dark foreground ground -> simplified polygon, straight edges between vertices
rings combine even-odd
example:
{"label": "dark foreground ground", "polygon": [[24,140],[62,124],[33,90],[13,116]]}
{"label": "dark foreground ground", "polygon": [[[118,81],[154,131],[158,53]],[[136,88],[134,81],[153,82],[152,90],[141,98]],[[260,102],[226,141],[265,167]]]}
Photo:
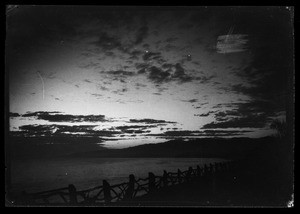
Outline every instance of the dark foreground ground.
{"label": "dark foreground ground", "polygon": [[103,204],[91,204],[86,206],[153,206],[164,207],[173,206],[180,207],[184,206],[195,207],[233,207],[286,207],[293,202],[293,182],[294,174],[293,163],[294,159],[293,152],[293,146],[284,140],[278,140],[272,139],[272,141],[266,142],[259,144],[249,152],[239,153],[242,155],[235,155],[236,165],[232,170],[208,177],[195,179],[190,182],[170,187],[166,187],[150,194],[135,198],[127,202],[123,202]]}

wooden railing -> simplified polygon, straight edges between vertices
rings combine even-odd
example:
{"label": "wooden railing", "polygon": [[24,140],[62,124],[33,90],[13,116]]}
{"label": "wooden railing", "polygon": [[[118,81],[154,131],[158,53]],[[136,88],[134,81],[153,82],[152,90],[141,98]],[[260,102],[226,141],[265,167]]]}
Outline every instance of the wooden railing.
{"label": "wooden railing", "polygon": [[163,176],[157,176],[150,171],[147,178],[142,178],[136,179],[133,174],[129,175],[129,181],[118,184],[111,185],[105,180],[103,180],[103,184],[89,189],[78,191],[72,183],[68,187],[35,193],[30,193],[23,192],[19,199],[19,203],[28,205],[32,204],[36,205],[53,204],[71,204],[69,205],[84,204],[109,203],[113,202],[128,201],[134,198],[151,193],[160,189],[192,181],[196,179],[213,175],[228,171],[235,166],[235,162],[230,161],[211,164],[200,167],[198,164],[196,168],[189,167],[186,171],[179,170],[176,172],[168,172],[164,170]]}

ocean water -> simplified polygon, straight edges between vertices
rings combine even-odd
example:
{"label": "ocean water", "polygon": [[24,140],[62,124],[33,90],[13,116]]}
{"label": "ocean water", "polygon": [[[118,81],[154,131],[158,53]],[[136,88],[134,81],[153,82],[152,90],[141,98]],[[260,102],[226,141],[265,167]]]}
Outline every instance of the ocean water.
{"label": "ocean water", "polygon": [[77,190],[81,190],[97,186],[102,184],[103,179],[107,180],[111,185],[129,181],[128,180],[128,176],[133,173],[136,178],[144,178],[148,177],[148,173],[151,172],[158,176],[162,175],[164,169],[168,172],[177,172],[177,169],[184,171],[191,167],[196,168],[197,165],[202,166],[210,163],[228,161],[224,159],[210,158],[80,158],[58,158],[56,159],[16,160],[12,162],[11,173],[12,192],[16,194],[24,190],[30,193],[40,191],[49,190],[57,188],[66,187],[70,184],[74,184]]}

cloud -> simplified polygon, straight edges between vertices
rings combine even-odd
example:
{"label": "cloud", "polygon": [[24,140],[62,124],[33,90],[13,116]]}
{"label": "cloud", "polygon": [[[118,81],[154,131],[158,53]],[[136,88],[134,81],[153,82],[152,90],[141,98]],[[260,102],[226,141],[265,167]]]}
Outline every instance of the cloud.
{"label": "cloud", "polygon": [[135,75],[135,72],[129,71],[120,70],[117,70],[113,71],[108,71],[105,73],[114,75],[127,76],[131,76]]}
{"label": "cloud", "polygon": [[146,26],[142,26],[137,32],[136,36],[135,45],[142,43],[144,39],[148,36],[148,32],[149,28]]}
{"label": "cloud", "polygon": [[253,100],[247,102],[241,103],[243,102],[227,103],[219,104],[213,107],[214,108],[224,109],[225,108],[229,108],[229,110],[219,110],[214,114],[216,121],[205,125],[204,124],[203,128],[241,128],[245,127],[254,128],[260,128],[267,127],[271,121],[273,117],[277,115],[278,111],[274,106],[272,102],[265,100]]}
{"label": "cloud", "polygon": [[105,50],[111,50],[116,48],[120,48],[122,47],[121,43],[118,38],[115,37],[110,35],[109,36],[107,32],[102,32],[99,36],[97,41],[91,43],[99,47],[104,49]]}
{"label": "cloud", "polygon": [[24,125],[19,127],[21,131],[20,133],[16,133],[16,134],[20,134],[24,136],[77,136],[91,136],[104,137],[102,136],[108,137],[112,137],[116,135],[116,134],[120,134],[123,133],[119,131],[101,130],[94,130],[94,128],[98,125],[76,125],[72,126],[64,125]]}
{"label": "cloud", "polygon": [[198,102],[198,99],[191,99],[189,100],[182,100],[180,101],[192,103]]}
{"label": "cloud", "polygon": [[148,73],[148,78],[152,81],[156,83],[162,83],[172,81],[176,81],[179,83],[183,83],[193,81],[193,77],[186,74],[184,69],[181,65],[180,63],[173,64],[169,63],[163,63],[161,67],[156,66],[152,66],[147,63],[136,63],[135,66],[138,71],[138,74],[143,74]]}
{"label": "cloud", "polygon": [[164,63],[162,66],[162,68],[166,69],[170,69],[174,67],[174,64],[170,63]]}
{"label": "cloud", "polygon": [[203,84],[205,84],[211,82],[212,79],[216,77],[215,75],[209,75],[211,76],[206,76],[198,77],[197,80],[201,80],[199,82]]}
{"label": "cloud", "polygon": [[198,103],[198,106],[195,107],[195,109],[198,109],[205,105],[210,104],[207,102],[203,103]]}
{"label": "cloud", "polygon": [[[123,95],[123,93],[128,91],[128,88],[121,88],[123,89],[119,89],[114,91],[111,91],[116,94]],[[116,102],[125,103],[123,101],[119,100]]]}
{"label": "cloud", "polygon": [[21,115],[17,113],[15,113],[9,112],[9,117],[20,117]]}
{"label": "cloud", "polygon": [[262,128],[266,127],[266,124],[268,121],[265,115],[259,115],[250,117],[233,118],[223,122],[213,122],[206,124],[202,127],[202,129],[215,128]]}
{"label": "cloud", "polygon": [[148,52],[150,51],[146,52],[143,56],[143,59],[144,61],[153,59],[157,59],[161,58],[161,53],[159,52]]}
{"label": "cloud", "polygon": [[145,88],[146,86],[147,88],[147,85],[140,83],[136,83],[135,85],[137,90],[138,89],[141,87]]}
{"label": "cloud", "polygon": [[90,80],[86,79],[83,80],[83,81],[88,83],[92,83]]}
{"label": "cloud", "polygon": [[190,76],[185,74],[185,70],[184,69],[180,63],[176,63],[175,67],[175,71],[173,75],[172,74],[172,78],[178,79],[180,83],[188,82],[192,81],[193,78]]}
{"label": "cloud", "polygon": [[152,131],[149,130],[147,130],[145,129],[158,127],[157,125],[146,125],[142,126],[138,125],[132,125],[130,126],[122,126],[112,127],[111,130],[121,130],[122,133],[131,134],[135,134],[148,133]]}
{"label": "cloud", "polygon": [[100,88],[99,89],[103,91],[109,91],[109,89],[108,88],[104,86],[100,86]]}
{"label": "cloud", "polygon": [[163,120],[147,119],[130,119],[130,122],[133,123],[145,123],[150,124],[165,123],[177,123],[175,122],[167,121]]}
{"label": "cloud", "polygon": [[103,97],[103,95],[94,93],[91,93],[92,96],[99,97]]}
{"label": "cloud", "polygon": [[214,111],[209,111],[209,112],[201,114],[194,114],[194,116],[202,117],[206,117],[210,115],[212,113],[214,113]]}
{"label": "cloud", "polygon": [[124,130],[129,129],[139,129],[143,130],[149,128],[154,128],[158,126],[156,125],[132,125],[128,126],[117,126],[112,128],[117,129]]}
{"label": "cloud", "polygon": [[22,117],[36,117],[37,119],[46,120],[50,122],[103,122],[108,121],[105,117],[104,115],[79,115],[61,114],[57,114],[57,112],[48,112],[38,111],[40,112],[27,113],[22,115]]}
{"label": "cloud", "polygon": [[159,68],[155,66],[151,66],[149,69],[149,73],[148,78],[152,81],[156,83],[160,83],[170,80],[167,78],[171,75],[170,74],[168,71],[164,71]]}
{"label": "cloud", "polygon": [[166,41],[164,42],[171,43],[175,41],[179,39],[176,37],[171,37],[164,40]]}
{"label": "cloud", "polygon": [[180,131],[167,131],[163,133],[159,134],[146,134],[149,136],[156,136],[175,137],[203,137],[216,136],[220,137],[229,136],[233,136],[242,135],[249,132],[253,132],[252,131],[244,130],[234,131],[236,130],[206,130],[202,131],[198,130],[182,130]]}

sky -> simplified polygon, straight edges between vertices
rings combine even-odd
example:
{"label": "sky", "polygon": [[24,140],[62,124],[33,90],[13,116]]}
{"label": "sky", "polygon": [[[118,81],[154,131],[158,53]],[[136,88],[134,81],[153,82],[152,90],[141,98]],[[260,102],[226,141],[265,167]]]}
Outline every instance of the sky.
{"label": "sky", "polygon": [[6,41],[6,63],[9,85],[10,130],[22,135],[29,136],[77,135],[96,136],[109,139],[146,139],[155,140],[170,137],[233,137],[237,136],[260,137],[274,133],[269,127],[274,118],[285,120],[286,112],[287,76],[292,67],[292,38],[291,8],[286,7],[140,7],[76,6],[19,6],[7,12]]}

